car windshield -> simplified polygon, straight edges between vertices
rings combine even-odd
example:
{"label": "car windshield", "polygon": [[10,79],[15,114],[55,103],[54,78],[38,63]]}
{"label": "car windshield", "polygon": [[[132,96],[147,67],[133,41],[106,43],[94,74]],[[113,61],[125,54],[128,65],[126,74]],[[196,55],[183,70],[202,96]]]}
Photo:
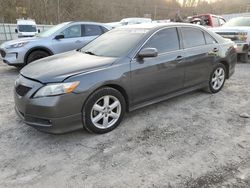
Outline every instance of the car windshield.
{"label": "car windshield", "polygon": [[18,25],[18,28],[19,32],[36,32],[37,30],[36,25]]}
{"label": "car windshield", "polygon": [[244,18],[235,18],[230,20],[222,26],[226,27],[224,26],[228,27],[243,26],[250,26],[250,17],[246,17]]}
{"label": "car windshield", "polygon": [[109,57],[120,57],[124,55],[130,51],[142,38],[148,31],[149,30],[143,29],[136,29],[128,28],[126,29],[116,29],[106,33],[102,35],[93,41],[91,42],[81,49],[82,52],[87,53],[93,55]]}
{"label": "car windshield", "polygon": [[52,35],[62,28],[70,22],[64,22],[66,23],[62,23],[52,27],[49,29],[45,31],[44,31],[36,36],[41,37],[48,37]]}

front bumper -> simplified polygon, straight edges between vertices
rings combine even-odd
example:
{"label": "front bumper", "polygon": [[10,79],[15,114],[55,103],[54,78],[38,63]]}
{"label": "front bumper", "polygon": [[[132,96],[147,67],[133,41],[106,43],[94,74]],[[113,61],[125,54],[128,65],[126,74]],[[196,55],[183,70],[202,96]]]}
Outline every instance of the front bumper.
{"label": "front bumper", "polygon": [[[84,94],[76,94],[72,93],[58,96],[37,98],[32,98],[32,96],[43,84],[20,76],[17,80],[14,93],[15,105],[15,109],[17,114],[23,119],[26,124],[31,126],[41,131],[50,133],[59,134],[68,132],[83,128],[82,121],[82,107],[84,99]],[[29,90],[16,90],[21,85],[26,86],[30,88]]]}
{"label": "front bumper", "polygon": [[24,58],[26,53],[26,49],[24,48],[18,48],[12,49],[0,48],[0,59],[4,61],[3,62],[9,65],[20,65],[24,63]]}

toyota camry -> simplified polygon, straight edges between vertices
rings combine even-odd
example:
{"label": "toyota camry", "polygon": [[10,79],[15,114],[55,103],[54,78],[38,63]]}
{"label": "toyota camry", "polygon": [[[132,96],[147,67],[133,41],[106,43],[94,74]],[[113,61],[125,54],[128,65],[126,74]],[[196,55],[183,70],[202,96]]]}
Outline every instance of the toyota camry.
{"label": "toyota camry", "polygon": [[80,49],[38,60],[22,69],[15,83],[15,108],[18,115],[23,119],[25,123],[34,127],[39,130],[52,133],[62,133],[84,128],[93,133],[106,133],[114,129],[120,124],[125,113],[155,103],[195,90],[202,89],[211,93],[217,93],[222,89],[225,81],[231,77],[235,70],[236,60],[236,52],[235,45],[232,41],[225,39],[201,26],[181,23],[169,23],[167,24],[143,24],[126,26],[115,29],[104,34]]}

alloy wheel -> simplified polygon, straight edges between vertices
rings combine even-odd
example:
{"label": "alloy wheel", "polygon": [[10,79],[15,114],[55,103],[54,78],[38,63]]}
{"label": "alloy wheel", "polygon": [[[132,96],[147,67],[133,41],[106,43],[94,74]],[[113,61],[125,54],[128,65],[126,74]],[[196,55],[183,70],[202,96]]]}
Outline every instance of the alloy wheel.
{"label": "alloy wheel", "polygon": [[97,128],[102,129],[106,129],[113,126],[118,120],[121,114],[121,104],[119,100],[115,97],[110,95],[105,95],[96,101],[92,108],[91,113],[91,120],[92,122]]}

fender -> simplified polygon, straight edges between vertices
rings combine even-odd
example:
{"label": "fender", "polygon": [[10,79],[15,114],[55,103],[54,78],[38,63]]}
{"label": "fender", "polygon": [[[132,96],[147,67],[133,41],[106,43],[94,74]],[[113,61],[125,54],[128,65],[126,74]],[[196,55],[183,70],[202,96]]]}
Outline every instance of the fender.
{"label": "fender", "polygon": [[25,53],[24,62],[26,64],[28,57],[33,51],[40,50],[46,51],[46,52],[50,54],[48,55],[54,55],[54,54],[49,48],[42,46],[38,46],[34,47],[28,50],[26,54]]}

